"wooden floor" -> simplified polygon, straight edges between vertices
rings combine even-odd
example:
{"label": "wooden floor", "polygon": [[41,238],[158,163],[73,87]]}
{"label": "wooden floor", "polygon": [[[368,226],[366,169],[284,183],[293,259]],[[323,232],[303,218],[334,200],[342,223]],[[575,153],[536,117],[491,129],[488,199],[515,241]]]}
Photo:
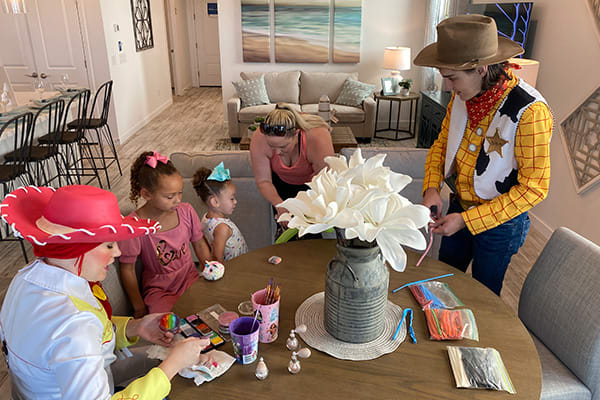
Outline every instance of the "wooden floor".
{"label": "wooden floor", "polygon": [[[196,152],[214,150],[217,142],[221,142],[228,137],[226,130],[223,125],[223,108],[220,88],[202,88],[188,90],[185,96],[174,97],[174,103],[143,128],[118,147],[118,152],[124,176],[120,176],[116,165],[112,166],[109,172],[111,191],[117,196],[123,215],[128,214],[134,207],[128,199],[129,187],[129,170],[133,161],[141,152],[154,150],[166,155],[179,151],[192,153]],[[547,241],[539,232],[532,228],[523,246],[518,254],[514,256],[507,272],[501,297],[516,314],[520,293],[525,277]],[[18,244],[13,242],[0,242],[0,249],[0,286],[0,301],[3,300],[10,281],[17,271],[24,266],[24,260]],[[9,383],[4,363],[0,361],[0,399],[9,398]],[[388,143],[387,145],[414,146],[414,141]],[[27,245],[29,257],[33,258],[31,246]]]}

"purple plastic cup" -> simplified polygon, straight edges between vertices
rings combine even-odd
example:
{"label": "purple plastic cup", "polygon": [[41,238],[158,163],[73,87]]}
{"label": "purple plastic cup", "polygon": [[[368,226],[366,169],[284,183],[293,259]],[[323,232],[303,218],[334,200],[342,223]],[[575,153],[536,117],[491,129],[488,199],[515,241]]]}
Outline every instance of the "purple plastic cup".
{"label": "purple plastic cup", "polygon": [[238,362],[242,364],[250,364],[256,361],[258,350],[259,329],[260,325],[258,321],[255,322],[253,317],[240,317],[231,322],[229,326],[235,357]]}

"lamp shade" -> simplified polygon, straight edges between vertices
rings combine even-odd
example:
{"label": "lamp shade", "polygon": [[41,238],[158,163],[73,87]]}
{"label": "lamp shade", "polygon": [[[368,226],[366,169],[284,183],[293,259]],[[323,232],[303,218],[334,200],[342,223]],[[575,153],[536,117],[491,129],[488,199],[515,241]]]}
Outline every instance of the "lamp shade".
{"label": "lamp shade", "polygon": [[395,70],[395,71],[402,70],[409,70],[411,66],[411,52],[410,48],[406,47],[386,47],[384,52],[383,67],[384,69]]}
{"label": "lamp shade", "polygon": [[26,9],[25,0],[0,0],[0,4],[3,12],[7,14],[23,14],[27,12]]}
{"label": "lamp shade", "polygon": [[511,63],[519,65],[522,69],[513,69],[513,71],[518,77],[526,82],[533,87],[537,86],[536,85],[537,77],[540,63],[536,60],[520,58],[512,58],[508,60]]}

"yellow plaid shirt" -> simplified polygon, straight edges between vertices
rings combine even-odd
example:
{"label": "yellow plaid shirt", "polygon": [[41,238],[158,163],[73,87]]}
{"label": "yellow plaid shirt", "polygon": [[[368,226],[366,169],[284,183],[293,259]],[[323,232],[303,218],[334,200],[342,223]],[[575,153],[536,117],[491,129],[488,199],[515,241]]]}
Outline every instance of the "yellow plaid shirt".
{"label": "yellow plaid shirt", "polygon": [[[474,171],[477,158],[486,136],[486,132],[499,106],[510,91],[519,81],[510,72],[511,79],[508,83],[508,88],[489,113],[474,127],[469,120],[456,157],[456,188],[463,208],[469,208],[461,214],[470,232],[474,235],[493,228],[519,215],[535,206],[547,196],[550,178],[550,142],[553,126],[553,117],[548,107],[541,103],[534,103],[523,113],[515,137],[514,151],[518,167],[518,183],[507,192],[491,200],[485,200],[478,197],[474,190]],[[446,115],[438,138],[431,147],[426,160],[423,191],[432,188],[440,189],[443,179],[448,132],[454,96],[448,106]],[[476,130],[481,127],[485,134],[476,136]],[[476,151],[470,151],[468,147],[471,143],[476,145]]]}

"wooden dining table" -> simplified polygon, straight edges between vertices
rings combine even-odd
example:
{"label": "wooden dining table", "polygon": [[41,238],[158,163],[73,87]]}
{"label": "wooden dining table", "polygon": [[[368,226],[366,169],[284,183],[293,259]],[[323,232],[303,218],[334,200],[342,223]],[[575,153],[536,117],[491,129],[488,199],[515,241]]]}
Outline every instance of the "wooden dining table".
{"label": "wooden dining table", "polygon": [[[419,267],[415,267],[419,254],[409,250],[406,270],[401,273],[390,270],[390,292],[388,300],[403,308],[412,308],[414,312],[414,328],[418,342],[413,345],[408,337],[395,351],[370,361],[350,361],[338,359],[314,349],[310,358],[301,360],[302,371],[294,376],[286,369],[292,353],[284,346],[290,331],[294,326],[295,312],[305,299],[318,292],[324,291],[326,265],[336,252],[336,241],[323,239],[291,242],[255,250],[225,263],[226,271],[222,280],[210,281],[200,279],[191,286],[177,302],[173,310],[179,316],[186,316],[218,303],[227,310],[236,311],[239,303],[249,299],[250,293],[264,288],[271,277],[281,285],[281,294],[279,336],[275,343],[259,344],[259,357],[263,357],[269,369],[269,377],[261,382],[255,378],[256,361],[249,365],[234,364],[223,376],[197,387],[192,380],[177,376],[173,379],[170,399],[342,399],[346,400],[355,399],[539,399],[541,391],[541,365],[532,339],[519,319],[498,296],[470,276],[427,256]],[[424,314],[407,288],[392,295],[391,290],[403,284],[451,272],[455,275],[443,279],[474,314],[479,331],[479,341],[467,340],[444,342],[430,340]],[[499,351],[516,391],[515,395],[499,391],[456,388],[446,346],[492,347]],[[281,257],[283,262],[275,266],[266,261],[273,255]],[[229,342],[219,349],[233,355],[232,346]]]}

